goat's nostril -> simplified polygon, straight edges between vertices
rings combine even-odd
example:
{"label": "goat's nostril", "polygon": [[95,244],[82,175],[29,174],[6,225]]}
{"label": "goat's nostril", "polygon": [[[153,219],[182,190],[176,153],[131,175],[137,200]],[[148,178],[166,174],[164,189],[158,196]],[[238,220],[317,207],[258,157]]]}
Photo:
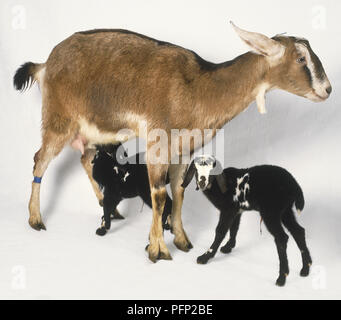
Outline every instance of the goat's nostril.
{"label": "goat's nostril", "polygon": [[332,88],[330,85],[326,90],[327,93],[330,94],[331,94],[332,90]]}

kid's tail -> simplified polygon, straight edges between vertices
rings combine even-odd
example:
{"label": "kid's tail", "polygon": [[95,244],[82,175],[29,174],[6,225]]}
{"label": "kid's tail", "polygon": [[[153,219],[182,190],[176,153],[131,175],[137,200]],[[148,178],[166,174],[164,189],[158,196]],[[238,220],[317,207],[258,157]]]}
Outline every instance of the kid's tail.
{"label": "kid's tail", "polygon": [[304,207],[305,202],[303,192],[301,188],[297,182],[296,183],[296,189],[295,202],[295,206],[298,213],[299,214],[300,214]]}
{"label": "kid's tail", "polygon": [[14,86],[16,90],[24,91],[26,89],[31,87],[33,83],[37,80],[39,81],[39,79],[37,76],[38,71],[39,71],[43,68],[44,64],[37,64],[30,62],[26,62],[18,68],[14,76],[13,81]]}

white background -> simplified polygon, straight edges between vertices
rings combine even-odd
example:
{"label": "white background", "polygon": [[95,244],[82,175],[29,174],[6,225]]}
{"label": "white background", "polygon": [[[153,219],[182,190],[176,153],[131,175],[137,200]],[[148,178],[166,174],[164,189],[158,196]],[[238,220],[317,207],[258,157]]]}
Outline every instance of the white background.
{"label": "white background", "polygon": [[[313,299],[340,298],[341,267],[339,194],[341,190],[339,165],[341,161],[340,142],[341,109],[340,102],[340,20],[341,2],[337,0],[301,1],[142,1],[16,1],[2,0],[0,6],[0,137],[0,298],[34,298],[174,299]],[[41,198],[42,215],[48,231],[37,232],[29,227],[27,207],[31,189],[33,156],[40,146],[41,99],[37,85],[23,95],[13,89],[12,78],[16,69],[25,61],[44,62],[55,45],[76,31],[97,28],[124,28],[177,44],[193,50],[207,60],[218,62],[229,60],[248,50],[228,24],[229,19],[247,30],[261,32],[269,36],[282,32],[308,38],[313,49],[321,59],[333,87],[333,93],[328,101],[318,104],[277,90],[267,96],[267,115],[260,115],[254,104],[224,127],[225,133],[217,138],[225,146],[220,148],[226,166],[246,167],[264,163],[281,165],[289,170],[297,179],[305,192],[306,206],[299,221],[306,229],[308,244],[314,261],[312,273],[307,279],[299,276],[301,265],[300,254],[291,236],[288,247],[288,257],[291,270],[286,287],[280,289],[274,285],[278,272],[278,260],[274,242],[264,227],[262,236],[259,231],[259,215],[254,212],[244,213],[236,249],[228,256],[218,252],[215,259],[205,266],[196,264],[196,257],[204,252],[212,242],[218,217],[217,212],[205,198],[190,185],[186,191],[183,212],[184,226],[194,246],[190,253],[181,252],[174,247],[171,236],[166,233],[166,241],[174,260],[150,263],[144,250],[151,222],[151,210],[146,207],[140,213],[141,203],[139,199],[123,202],[119,207],[126,220],[113,223],[111,231],[103,239],[95,235],[102,213],[86,176],[79,162],[80,154],[67,148],[52,162],[43,179]]]}

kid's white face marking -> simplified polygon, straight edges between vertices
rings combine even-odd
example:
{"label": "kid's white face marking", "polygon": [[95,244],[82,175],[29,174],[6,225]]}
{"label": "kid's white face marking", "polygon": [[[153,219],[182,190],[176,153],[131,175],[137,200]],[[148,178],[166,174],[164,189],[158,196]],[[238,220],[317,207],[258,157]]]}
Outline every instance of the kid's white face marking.
{"label": "kid's white face marking", "polygon": [[[207,186],[209,182],[209,178],[210,172],[213,168],[213,165],[197,165],[197,164],[195,165],[198,173],[198,182],[200,182],[202,180],[206,181],[205,182],[205,184],[203,188],[201,189],[205,189]],[[206,179],[203,179],[204,178]]]}
{"label": "kid's white face marking", "polygon": [[197,171],[197,183],[198,183],[204,179],[205,183],[204,187],[201,187],[202,191],[206,189],[209,183],[209,179],[210,173],[213,168],[213,167],[215,160],[212,156],[201,156],[196,158],[194,163]]}

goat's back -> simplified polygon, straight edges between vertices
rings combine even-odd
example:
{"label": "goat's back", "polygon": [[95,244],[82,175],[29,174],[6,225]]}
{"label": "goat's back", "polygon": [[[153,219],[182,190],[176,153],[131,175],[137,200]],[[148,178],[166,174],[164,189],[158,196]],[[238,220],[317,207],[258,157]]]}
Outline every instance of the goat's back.
{"label": "goat's back", "polygon": [[273,208],[285,207],[289,204],[298,203],[303,210],[304,202],[303,193],[299,185],[290,172],[281,167],[270,165],[254,166],[248,170],[250,177],[250,196],[261,205],[266,205],[266,207]]}
{"label": "goat's back", "polygon": [[153,114],[149,108],[155,108],[155,102],[159,109],[163,109],[163,118],[167,116],[169,105],[172,101],[171,97],[187,94],[189,90],[183,90],[183,86],[188,87],[200,70],[199,57],[191,51],[169,43],[155,40],[142,35],[124,30],[93,30],[95,31],[77,32],[57,45],[52,51],[46,63],[45,83],[53,92],[58,91],[59,98],[67,103],[71,100],[72,108],[75,112],[75,117],[79,114],[87,114],[89,118],[98,119],[96,125],[105,130],[112,130],[113,126],[112,118],[116,120],[116,126],[123,126],[128,112],[135,115]]}

